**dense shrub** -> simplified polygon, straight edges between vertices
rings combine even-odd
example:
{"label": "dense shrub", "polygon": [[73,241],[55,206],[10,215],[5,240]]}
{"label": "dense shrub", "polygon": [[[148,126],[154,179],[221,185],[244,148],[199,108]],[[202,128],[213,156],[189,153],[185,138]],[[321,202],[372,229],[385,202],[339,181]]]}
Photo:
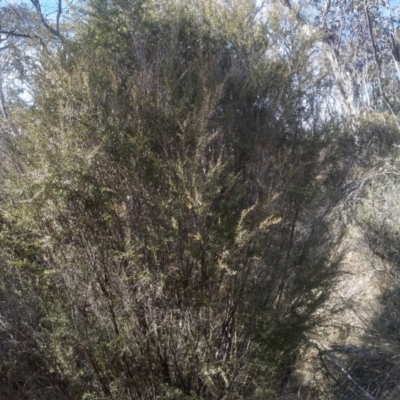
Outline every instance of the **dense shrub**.
{"label": "dense shrub", "polygon": [[30,382],[37,387],[52,386],[69,398],[202,399],[268,398],[281,383],[307,333],[318,321],[315,311],[326,299],[335,278],[340,257],[336,252],[341,230],[333,227],[334,211],[348,166],[343,145],[346,140],[331,123],[316,122],[311,130],[304,120],[319,116],[302,114],[307,96],[304,53],[294,53],[290,61],[268,55],[268,24],[261,23],[251,5],[234,3],[123,1],[93,2],[82,30],[55,55],[43,54],[43,69],[37,78],[37,91],[32,107],[14,111],[13,122],[17,128],[8,140],[9,157],[3,159],[1,181],[1,314],[3,348],[1,354],[11,373],[0,378],[8,388]]}

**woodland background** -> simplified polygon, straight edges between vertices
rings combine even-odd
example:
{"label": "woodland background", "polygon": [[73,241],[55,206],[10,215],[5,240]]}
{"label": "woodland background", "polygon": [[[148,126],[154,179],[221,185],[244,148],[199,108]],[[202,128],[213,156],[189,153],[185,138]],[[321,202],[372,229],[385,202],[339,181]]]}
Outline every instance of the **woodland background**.
{"label": "woodland background", "polygon": [[398,399],[400,395],[400,261],[399,250],[400,158],[400,13],[398,4],[383,0],[246,1],[226,0],[97,0],[56,3],[52,14],[50,5],[31,0],[31,4],[9,2],[0,4],[0,324],[0,399],[87,399]]}

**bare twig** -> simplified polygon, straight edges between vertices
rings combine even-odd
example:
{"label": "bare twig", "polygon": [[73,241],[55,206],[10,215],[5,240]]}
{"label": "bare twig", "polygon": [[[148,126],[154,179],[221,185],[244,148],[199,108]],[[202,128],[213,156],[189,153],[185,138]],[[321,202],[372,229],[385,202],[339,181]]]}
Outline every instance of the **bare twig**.
{"label": "bare twig", "polygon": [[332,1],[328,0],[326,4],[325,11],[324,9],[323,15],[321,19],[320,28],[325,29],[326,29],[327,21],[327,17],[331,6],[331,2]]}
{"label": "bare twig", "polygon": [[[25,33],[20,33],[13,31],[4,30],[0,30],[0,34],[4,34],[7,35],[7,38],[11,36],[14,37],[31,38],[37,38],[39,37],[35,35],[23,34]],[[5,39],[2,39],[3,42]]]}
{"label": "bare twig", "polygon": [[58,8],[56,20],[56,28],[57,32],[60,32],[59,25],[60,27],[60,19],[62,11],[62,0],[58,0]]}
{"label": "bare twig", "polygon": [[64,36],[60,33],[59,28],[59,21],[61,13],[61,0],[59,0],[59,6],[57,14],[57,22],[56,29],[53,28],[45,19],[41,9],[40,1],[38,0],[31,0],[31,2],[35,8],[40,17],[41,21],[43,25],[51,34],[55,36],[62,42],[66,41],[65,40]]}
{"label": "bare twig", "polygon": [[358,182],[357,181],[358,186],[348,194],[344,202],[346,202],[352,199],[356,194],[361,192],[361,191],[365,185],[367,183],[373,179],[380,176],[400,176],[400,171],[395,170],[397,171],[386,171],[373,174],[369,176]]}
{"label": "bare twig", "polygon": [[342,372],[345,377],[361,391],[365,396],[367,398],[371,400],[377,400],[376,398],[369,393],[357,383],[357,382],[350,374],[346,369],[331,353],[324,345],[320,344],[316,346],[320,352],[319,346],[323,348],[324,351],[335,366]]}
{"label": "bare twig", "polygon": [[0,71],[0,102],[2,113],[4,117],[4,118],[8,118],[9,114],[7,109],[4,95],[3,86],[2,71]]}

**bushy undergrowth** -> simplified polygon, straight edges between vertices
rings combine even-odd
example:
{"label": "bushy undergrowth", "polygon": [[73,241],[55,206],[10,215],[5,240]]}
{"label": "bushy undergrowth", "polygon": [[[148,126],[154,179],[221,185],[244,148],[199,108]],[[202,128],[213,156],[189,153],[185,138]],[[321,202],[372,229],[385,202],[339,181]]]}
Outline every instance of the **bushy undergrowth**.
{"label": "bushy undergrowth", "polygon": [[[347,139],[332,121],[323,123],[317,115],[302,114],[308,86],[299,87],[305,67],[304,48],[289,61],[268,55],[267,27],[256,19],[249,5],[192,2],[101,1],[91,3],[87,26],[57,55],[43,54],[43,69],[37,78],[37,92],[32,107],[13,112],[14,133],[8,137],[8,155],[2,162],[0,198],[1,321],[2,396],[11,398],[19,391],[34,394],[46,387],[50,396],[89,399],[214,399],[273,398],[274,391],[285,384],[285,376],[309,330],[319,322],[315,312],[327,298],[336,276],[340,256],[336,251],[342,232],[331,225],[350,162]],[[306,119],[314,118],[313,130],[307,128]]]}

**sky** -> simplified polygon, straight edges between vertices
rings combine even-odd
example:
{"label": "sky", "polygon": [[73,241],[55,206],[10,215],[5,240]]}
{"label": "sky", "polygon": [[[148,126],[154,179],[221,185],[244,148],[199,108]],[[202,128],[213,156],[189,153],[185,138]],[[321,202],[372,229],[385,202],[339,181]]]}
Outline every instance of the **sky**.
{"label": "sky", "polygon": [[[41,0],[40,3],[44,14],[51,18],[51,14],[56,12],[58,5],[58,0]],[[400,0],[390,0],[390,3],[392,8],[396,7],[400,7]],[[22,0],[23,3],[31,4],[29,0]],[[12,3],[13,1],[11,0],[7,0],[7,2]],[[294,4],[297,1],[293,0],[292,0]],[[0,4],[1,4],[1,0],[0,0]]]}
{"label": "sky", "polygon": [[[50,19],[53,14],[56,15],[58,7],[58,0],[39,0],[41,5],[42,10],[44,15]],[[16,3],[20,3],[27,4],[33,8],[32,4],[30,0],[0,0],[0,4],[3,3],[9,4]],[[65,1],[63,0],[63,4],[65,5]]]}

